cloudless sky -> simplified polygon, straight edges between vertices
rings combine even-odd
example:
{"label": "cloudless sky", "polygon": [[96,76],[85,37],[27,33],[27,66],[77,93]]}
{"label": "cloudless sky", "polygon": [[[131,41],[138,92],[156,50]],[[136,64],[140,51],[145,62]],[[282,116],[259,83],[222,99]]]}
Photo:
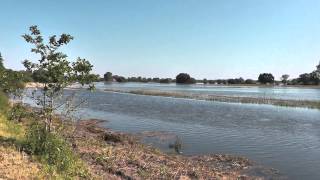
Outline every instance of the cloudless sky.
{"label": "cloudless sky", "polygon": [[23,41],[21,35],[27,32],[30,25],[38,25],[45,36],[64,33],[69,33],[76,38],[63,51],[69,55],[70,61],[79,56],[92,62],[96,73],[103,74],[108,71],[125,76],[169,77],[173,77],[180,72],[186,72],[196,78],[202,79],[231,78],[240,77],[257,79],[258,74],[262,72],[272,72],[278,80],[282,74],[286,73],[293,77],[305,72],[311,72],[320,61],[320,0],[314,0],[89,0],[27,0],[1,0],[0,5],[0,51],[6,60],[5,64],[8,68],[23,69],[20,61],[30,58],[36,59],[30,52],[30,46]]}

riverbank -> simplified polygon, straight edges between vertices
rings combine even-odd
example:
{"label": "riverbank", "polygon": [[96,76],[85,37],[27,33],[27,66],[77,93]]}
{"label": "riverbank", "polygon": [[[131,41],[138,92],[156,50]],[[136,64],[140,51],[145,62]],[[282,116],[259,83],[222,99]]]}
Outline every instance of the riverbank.
{"label": "riverbank", "polygon": [[96,174],[103,177],[108,177],[108,179],[118,178],[123,179],[266,179],[278,177],[277,171],[269,169],[259,168],[246,158],[229,155],[220,155],[190,156],[184,156],[177,154],[166,154],[152,147],[141,144],[132,135],[115,132],[109,129],[102,128],[99,124],[104,121],[94,120],[81,121],[77,126],[77,130],[74,135],[75,138],[71,138],[70,141],[75,150],[85,162],[87,162],[91,170]]}
{"label": "riverbank", "polygon": [[316,109],[320,109],[320,101],[298,100],[294,100],[276,99],[268,98],[246,97],[227,96],[219,95],[195,94],[191,93],[179,92],[170,91],[148,90],[128,90],[110,89],[106,89],[103,91],[109,92],[122,93],[126,93],[139,95],[158,96],[167,97],[180,98],[191,99],[211,101],[224,102],[236,103],[257,104],[266,104],[278,106],[292,107],[296,107]]}
{"label": "riverbank", "polygon": [[[276,170],[260,168],[246,158],[226,155],[184,156],[177,154],[167,154],[162,152],[155,148],[141,144],[137,138],[129,134],[115,132],[99,125],[104,121],[91,119],[93,120],[81,121],[75,125],[65,124],[65,130],[60,133],[76,157],[81,161],[77,163],[84,164],[81,168],[85,168],[86,175],[84,177],[91,179],[175,179],[183,180],[192,179],[269,179],[275,177],[279,177]],[[6,164],[6,168],[0,169],[0,177],[15,179],[25,179],[50,177],[47,173],[48,164],[43,164],[43,161],[39,161],[37,157],[23,151],[17,143],[25,140],[25,130],[30,129],[30,123],[28,119],[24,119],[20,123],[3,118],[0,122],[0,158],[2,164]],[[83,174],[79,174],[70,177],[78,179],[82,178]],[[64,177],[56,173],[54,177]],[[19,168],[19,172],[15,171]]]}

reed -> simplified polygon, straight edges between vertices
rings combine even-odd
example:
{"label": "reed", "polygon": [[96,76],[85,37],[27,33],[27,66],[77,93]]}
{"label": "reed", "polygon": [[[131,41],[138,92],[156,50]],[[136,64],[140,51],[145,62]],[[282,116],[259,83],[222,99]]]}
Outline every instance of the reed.
{"label": "reed", "polygon": [[320,109],[320,101],[302,100],[296,100],[278,99],[263,97],[264,98],[258,97],[245,97],[233,96],[211,95],[206,95],[189,93],[181,92],[163,91],[153,90],[125,90],[109,89],[105,89],[105,91],[112,92],[123,93],[127,93],[139,95],[159,96],[166,97],[181,98],[201,100],[211,101],[224,102],[236,103],[255,104],[266,104],[278,106],[293,107],[297,107],[315,109]]}

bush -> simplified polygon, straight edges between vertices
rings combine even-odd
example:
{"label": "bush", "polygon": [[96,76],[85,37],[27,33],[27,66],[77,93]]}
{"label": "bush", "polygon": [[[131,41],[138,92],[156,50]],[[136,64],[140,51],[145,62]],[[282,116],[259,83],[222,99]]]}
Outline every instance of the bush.
{"label": "bush", "polygon": [[177,75],[176,78],[176,83],[181,84],[192,84],[196,83],[196,81],[193,77],[192,79],[189,74],[185,73],[181,73]]}
{"label": "bush", "polygon": [[8,99],[6,95],[0,90],[0,113],[5,113],[7,111],[8,105]]}
{"label": "bush", "polygon": [[113,81],[113,77],[111,72],[108,72],[104,74],[104,81],[111,82]]}
{"label": "bush", "polygon": [[256,84],[256,81],[251,79],[247,79],[246,81],[245,79],[245,84]]}
{"label": "bush", "polygon": [[165,79],[161,79],[160,78],[159,83],[170,83],[171,81],[171,79],[169,78],[163,78]]}
{"label": "bush", "polygon": [[43,163],[48,165],[48,170],[50,174],[56,172],[63,175],[67,178],[68,177],[81,176],[87,176],[87,173],[79,162],[78,158],[74,155],[72,150],[70,146],[66,142],[63,138],[60,137],[56,134],[48,132],[44,127],[44,125],[34,122],[26,132],[26,140],[23,146],[24,149],[27,153],[38,156]]}
{"label": "bush", "polygon": [[258,78],[258,81],[263,84],[272,83],[274,83],[274,76],[270,73],[262,73],[264,74],[260,74]]}
{"label": "bush", "polygon": [[12,120],[16,121],[21,122],[22,119],[27,117],[28,116],[28,112],[27,108],[20,103],[15,104],[9,111],[8,114],[8,119],[11,120]]}

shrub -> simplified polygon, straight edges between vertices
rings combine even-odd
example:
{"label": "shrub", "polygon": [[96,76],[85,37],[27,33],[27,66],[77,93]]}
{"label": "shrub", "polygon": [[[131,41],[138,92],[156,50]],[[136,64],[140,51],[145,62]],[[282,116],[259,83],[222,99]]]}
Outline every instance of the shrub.
{"label": "shrub", "polygon": [[111,82],[113,81],[113,77],[111,72],[108,72],[104,74],[104,81]]}
{"label": "shrub", "polygon": [[165,79],[161,79],[160,78],[159,83],[170,83],[171,81],[171,79],[169,78],[163,78]]}
{"label": "shrub", "polygon": [[181,84],[191,84],[196,83],[196,81],[193,77],[192,79],[189,74],[185,73],[181,73],[177,75],[176,78],[176,83]]}
{"label": "shrub", "polygon": [[245,84],[255,84],[256,83],[255,80],[250,79],[246,79],[248,80],[245,80]]}
{"label": "shrub", "polygon": [[15,104],[9,111],[8,114],[8,119],[11,120],[12,120],[16,121],[21,122],[22,119],[27,117],[28,116],[28,112],[27,108],[20,103]]}
{"label": "shrub", "polygon": [[272,83],[274,82],[274,76],[270,73],[262,73],[264,74],[260,74],[258,78],[258,81],[263,84]]}
{"label": "shrub", "polygon": [[8,99],[6,95],[0,90],[0,113],[5,113],[8,107]]}
{"label": "shrub", "polygon": [[45,128],[43,124],[39,124],[38,122],[33,122],[26,133],[26,139],[23,145],[24,150],[28,153],[37,156],[43,163],[48,165],[48,170],[50,174],[56,172],[63,175],[67,177],[82,176],[87,176],[88,173],[84,170],[83,166],[78,159],[73,153],[71,148],[62,137],[60,137],[56,134],[48,132]]}

